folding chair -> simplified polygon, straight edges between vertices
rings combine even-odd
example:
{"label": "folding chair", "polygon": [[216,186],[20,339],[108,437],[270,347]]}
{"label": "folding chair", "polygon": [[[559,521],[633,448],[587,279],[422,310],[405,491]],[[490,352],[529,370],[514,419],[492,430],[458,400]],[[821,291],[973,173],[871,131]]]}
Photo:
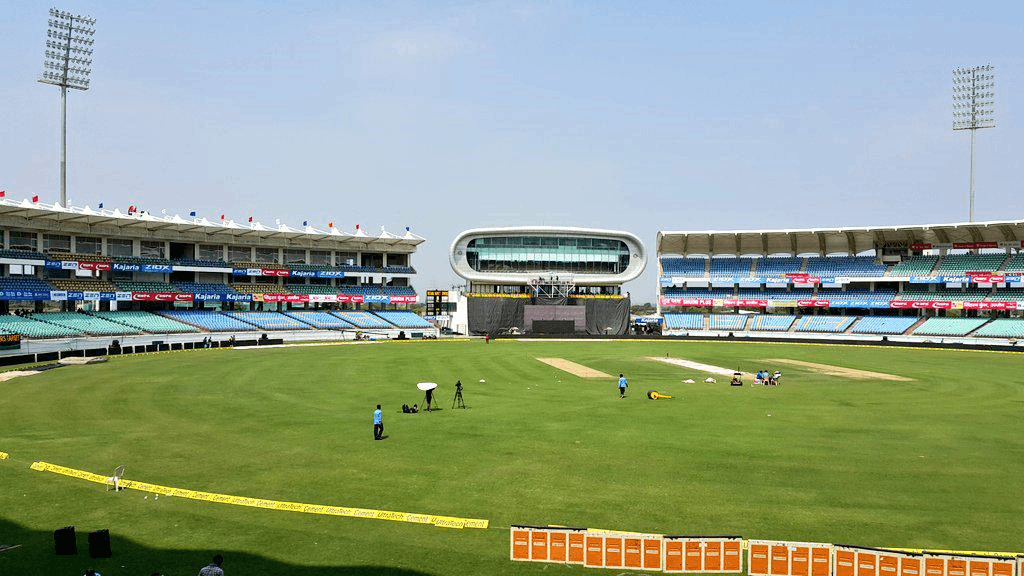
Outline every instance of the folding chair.
{"label": "folding chair", "polygon": [[106,489],[108,492],[112,484],[113,488],[114,486],[115,491],[121,490],[119,483],[121,478],[123,475],[125,470],[125,466],[121,465],[114,469],[113,474],[107,481],[106,485]]}

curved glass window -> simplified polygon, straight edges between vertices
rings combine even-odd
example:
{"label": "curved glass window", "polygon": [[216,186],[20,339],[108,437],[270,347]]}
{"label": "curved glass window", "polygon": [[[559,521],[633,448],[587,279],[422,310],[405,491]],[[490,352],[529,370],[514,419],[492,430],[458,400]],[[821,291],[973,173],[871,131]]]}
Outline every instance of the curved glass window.
{"label": "curved glass window", "polygon": [[613,239],[576,237],[528,236],[497,236],[472,239],[466,249],[467,262],[474,271],[514,273],[553,272],[581,274],[616,274],[624,272],[630,263],[630,252],[625,242]]}

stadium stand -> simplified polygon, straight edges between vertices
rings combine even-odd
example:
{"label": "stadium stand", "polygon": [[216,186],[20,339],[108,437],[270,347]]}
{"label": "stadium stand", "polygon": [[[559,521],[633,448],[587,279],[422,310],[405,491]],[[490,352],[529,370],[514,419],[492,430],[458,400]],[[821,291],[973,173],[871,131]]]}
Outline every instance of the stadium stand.
{"label": "stadium stand", "polygon": [[768,257],[755,259],[756,266],[754,276],[780,277],[789,274],[795,274],[800,273],[803,266],[804,259],[797,257]]}
{"label": "stadium stand", "polygon": [[159,312],[160,315],[177,321],[187,323],[209,331],[253,331],[257,328],[252,325],[216,312],[191,310],[172,310]]}
{"label": "stadium stand", "polygon": [[115,283],[119,290],[130,292],[169,292],[174,293],[179,291],[175,286],[167,282],[151,281],[115,280]]}
{"label": "stadium stand", "polygon": [[383,319],[368,312],[356,311],[336,311],[331,313],[359,328],[370,329],[385,329],[392,328],[392,325]]}
{"label": "stadium stand", "polygon": [[25,277],[8,277],[0,278],[0,290],[9,291],[51,291],[55,289],[52,285],[36,277]]}
{"label": "stadium stand", "polygon": [[135,311],[94,311],[89,314],[108,321],[120,324],[149,333],[168,333],[199,332],[197,328],[171,319],[147,312]]}
{"label": "stadium stand", "polygon": [[222,260],[196,259],[183,258],[172,261],[175,266],[201,267],[216,268],[228,268],[229,266],[227,262]]}
{"label": "stadium stand", "polygon": [[962,275],[970,271],[987,272],[993,272],[999,269],[1006,258],[1006,253],[988,253],[980,254],[967,253],[963,254],[946,254],[936,271],[938,275]]}
{"label": "stadium stand", "polygon": [[929,290],[927,286],[908,285],[902,292],[893,298],[893,300],[902,301],[948,301],[953,300],[955,295],[953,291],[941,289],[933,291]]}
{"label": "stadium stand", "polygon": [[872,334],[895,335],[904,333],[920,319],[918,317],[896,316],[865,316],[857,323],[850,332],[857,334]]}
{"label": "stadium stand", "polygon": [[50,282],[54,289],[66,291],[110,292],[119,291],[118,287],[112,283],[106,281],[98,280],[66,279],[51,279]]}
{"label": "stadium stand", "polygon": [[45,260],[46,258],[42,253],[28,250],[6,249],[0,249],[0,258],[5,258],[23,260]]}
{"label": "stadium stand", "polygon": [[867,299],[890,300],[896,293],[896,289],[892,288],[876,288],[874,291],[867,288],[848,288],[845,290],[834,288],[819,288],[817,292],[817,298],[822,299]]}
{"label": "stadium stand", "polygon": [[753,263],[751,258],[714,257],[710,259],[709,269],[711,276],[734,276],[747,277],[751,275],[751,267]]}
{"label": "stadium stand", "polygon": [[286,284],[284,288],[293,294],[318,294],[335,295],[339,293],[333,285],[315,284]]}
{"label": "stadium stand", "polygon": [[231,284],[231,288],[241,294],[290,294],[290,292],[282,286],[276,284],[264,283],[237,283]]}
{"label": "stadium stand", "polygon": [[795,288],[791,290],[779,289],[763,289],[739,288],[737,298],[742,299],[753,299],[774,301],[781,300],[796,300],[809,299],[814,297],[814,293],[813,289],[807,288]]}
{"label": "stadium stand", "polygon": [[429,328],[433,326],[432,324],[416,314],[408,311],[377,311],[375,314],[395,326],[401,328]]}
{"label": "stadium stand", "polygon": [[709,329],[714,330],[743,330],[747,324],[748,315],[732,314],[711,314],[709,317]]}
{"label": "stadium stand", "polygon": [[1019,252],[1008,260],[1004,268],[1004,272],[1024,272],[1024,252]]}
{"label": "stadium stand", "polygon": [[386,285],[381,287],[384,294],[391,296],[415,296],[416,294],[414,288],[407,286],[388,286]]}
{"label": "stadium stand", "polygon": [[885,275],[888,268],[885,264],[877,263],[874,257],[868,256],[853,256],[841,257],[834,256],[830,257],[811,257],[807,259],[806,273],[812,276],[840,276],[863,277],[877,277]]}
{"label": "stadium stand", "polygon": [[52,260],[87,262],[111,262],[111,257],[95,254],[64,253],[52,252],[47,257]]}
{"label": "stadium stand", "polygon": [[983,326],[975,332],[974,336],[1013,338],[1024,338],[1024,320],[1017,319],[999,318]]}
{"label": "stadium stand", "polygon": [[247,311],[245,312],[222,312],[223,315],[257,327],[264,330],[301,330],[310,329],[309,325],[297,319],[278,312],[258,311]]}
{"label": "stadium stand", "polygon": [[832,316],[819,315],[821,316],[803,316],[797,323],[795,330],[799,332],[840,333],[845,332],[855,320],[855,317]]}
{"label": "stadium stand", "polygon": [[925,276],[930,275],[938,260],[938,256],[918,256],[913,256],[908,260],[900,263],[893,266],[889,273],[889,276],[903,277],[908,276]]}
{"label": "stadium stand", "polygon": [[969,333],[977,329],[987,322],[988,318],[950,318],[930,317],[912,333],[916,335],[955,336],[965,336]]}
{"label": "stadium stand", "polygon": [[303,311],[293,310],[284,313],[287,315],[318,329],[349,329],[354,328],[352,324],[325,311]]}
{"label": "stadium stand", "polygon": [[0,329],[6,332],[20,334],[28,338],[50,338],[75,336],[82,335],[80,331],[60,325],[52,324],[40,321],[27,317],[8,315],[10,316],[0,316]]}
{"label": "stadium stand", "polygon": [[667,257],[661,259],[663,273],[666,275],[686,277],[705,277],[707,273],[708,258],[671,258]]}
{"label": "stadium stand", "polygon": [[704,328],[704,315],[699,313],[669,313],[664,315],[665,321],[665,325],[667,329],[678,329],[699,330]]}
{"label": "stadium stand", "polygon": [[236,291],[226,284],[220,283],[179,282],[175,282],[175,286],[182,292],[196,294],[237,294]]}
{"label": "stadium stand", "polygon": [[1024,302],[1024,289],[1014,288],[1003,288],[1005,289],[1000,289],[988,297],[988,301],[1011,301]]}
{"label": "stadium stand", "polygon": [[114,322],[98,317],[76,312],[49,312],[45,313],[33,314],[32,318],[44,322],[64,327],[79,333],[98,335],[134,334],[142,331],[137,328]]}
{"label": "stadium stand", "polygon": [[796,318],[796,315],[768,314],[755,314],[750,329],[752,331],[787,331],[793,324]]}

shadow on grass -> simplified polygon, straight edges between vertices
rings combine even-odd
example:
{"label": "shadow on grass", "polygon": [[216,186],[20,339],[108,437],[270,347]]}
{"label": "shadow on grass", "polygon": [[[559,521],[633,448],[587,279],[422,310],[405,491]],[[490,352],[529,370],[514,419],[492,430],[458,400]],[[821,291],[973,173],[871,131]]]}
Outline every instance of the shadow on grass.
{"label": "shadow on grass", "polygon": [[53,533],[29,529],[0,518],[0,545],[21,545],[0,553],[0,575],[53,575],[72,576],[83,574],[86,569],[92,568],[104,576],[148,576],[156,572],[169,576],[195,576],[218,552],[224,556],[223,568],[226,574],[240,575],[244,574],[317,576],[336,575],[375,575],[426,576],[426,572],[381,566],[305,566],[288,563],[250,553],[227,550],[166,550],[147,547],[115,534],[111,534],[112,558],[90,559],[87,532],[76,532],[78,555],[55,555]]}

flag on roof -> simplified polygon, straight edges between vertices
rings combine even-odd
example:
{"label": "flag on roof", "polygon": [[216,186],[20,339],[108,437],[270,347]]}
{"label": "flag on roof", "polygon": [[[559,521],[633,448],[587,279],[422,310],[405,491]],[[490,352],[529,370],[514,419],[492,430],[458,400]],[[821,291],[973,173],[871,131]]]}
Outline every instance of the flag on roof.
{"label": "flag on roof", "polygon": [[192,211],[188,214],[192,217],[196,217],[197,216],[197,212],[196,211]]}
{"label": "flag on roof", "polygon": [[220,217],[220,218],[222,221],[225,220],[225,214],[222,214]]}
{"label": "flag on roof", "polygon": [[137,211],[137,207],[134,205],[130,205],[127,210],[128,214],[131,214]]}
{"label": "flag on roof", "polygon": [[32,202],[34,203],[39,201],[39,197],[38,195],[34,195],[32,198]]}
{"label": "flag on roof", "polygon": [[248,218],[248,222],[251,223],[253,222],[253,216],[251,216]]}
{"label": "flag on roof", "polygon": [[102,202],[101,201],[98,205],[98,208],[101,209],[104,207],[104,203]]}
{"label": "flag on roof", "polygon": [[328,224],[328,228],[333,228],[333,222],[329,222]]}
{"label": "flag on roof", "polygon": [[5,197],[6,195],[6,191],[4,190],[0,190],[0,198]]}
{"label": "flag on roof", "polygon": [[358,224],[356,224],[356,230],[359,230],[360,229],[360,225]]}
{"label": "flag on roof", "polygon": [[308,226],[308,221],[303,221],[303,224],[301,224],[305,227]]}

